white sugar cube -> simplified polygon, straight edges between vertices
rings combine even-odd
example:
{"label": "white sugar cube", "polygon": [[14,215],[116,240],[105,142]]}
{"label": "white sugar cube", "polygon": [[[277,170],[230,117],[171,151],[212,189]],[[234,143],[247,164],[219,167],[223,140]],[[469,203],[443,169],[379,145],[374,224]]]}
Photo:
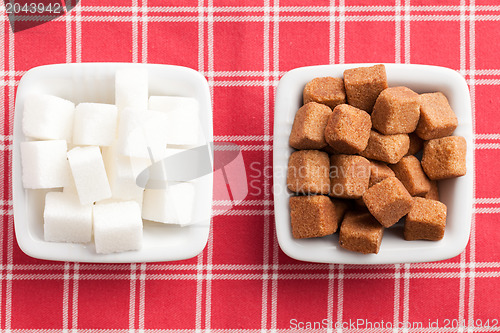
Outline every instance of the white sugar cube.
{"label": "white sugar cube", "polygon": [[164,156],[167,144],[167,128],[168,120],[166,114],[158,111],[142,110],[127,108],[122,112],[120,119],[118,141],[119,151],[122,155],[139,158],[158,160]]}
{"label": "white sugar cube", "polygon": [[22,124],[23,132],[26,136],[38,139],[62,139],[70,142],[72,137],[73,123],[75,107],[73,103],[67,100],[55,96],[44,94],[34,94],[27,97],[24,103],[23,118]]}
{"label": "white sugar cube", "polygon": [[111,191],[107,177],[102,156],[99,147],[95,146],[91,146],[87,147],[77,147],[69,151],[67,155],[71,171],[75,184],[79,199],[82,204],[86,204],[90,203],[111,197]]}
{"label": "white sugar cube", "polygon": [[94,236],[96,249],[97,253],[107,253],[120,252],[140,249],[142,245],[143,226],[140,207],[138,203],[134,201],[125,201],[121,202],[99,203],[95,205],[93,210],[94,228]]}
{"label": "white sugar cube", "polygon": [[191,160],[188,156],[182,154],[188,150],[177,148],[167,148],[164,152],[164,156],[160,159],[148,165],[148,171],[142,176],[146,176],[146,178],[141,178],[140,183],[146,185],[145,188],[157,189],[166,187],[167,181],[187,181],[192,179],[186,179],[186,167],[185,163],[196,162]]}
{"label": "white sugar cube", "polygon": [[77,197],[78,197],[78,193],[77,192],[75,183],[73,178],[71,174],[71,172],[69,168],[69,163],[68,166],[68,172],[69,176],[66,184],[63,188],[63,193],[75,195]]}
{"label": "white sugar cube", "polygon": [[193,223],[192,215],[194,206],[194,196],[195,198],[194,184],[190,182],[181,182],[177,183],[169,183],[166,189],[145,189],[144,194],[142,212],[142,216],[144,219],[162,223],[173,224],[188,225]]}
{"label": "white sugar cube", "polygon": [[148,74],[146,68],[125,68],[117,70],[115,78],[115,101],[118,108],[119,112],[128,107],[146,110],[148,102]]}
{"label": "white sugar cube", "polygon": [[103,148],[103,156],[108,178],[112,193],[112,199],[130,200],[134,200],[142,204],[143,188],[138,186],[136,182],[136,178],[141,171],[147,168],[149,164],[149,160],[143,159],[136,159],[121,155],[117,153],[116,145]]}
{"label": "white sugar cube", "polygon": [[81,103],[76,106],[73,131],[73,143],[77,145],[91,145],[108,146],[112,144],[116,136],[117,122],[117,110],[116,105],[96,103]]}
{"label": "white sugar cube", "polygon": [[164,112],[168,115],[168,124],[166,129],[168,144],[190,146],[199,144],[201,130],[199,120],[199,108],[197,100],[189,97],[167,96],[151,96],[149,100],[149,109],[152,110]]}
{"label": "white sugar cube", "polygon": [[91,242],[92,230],[92,204],[81,205],[76,194],[71,194],[59,192],[50,192],[46,194],[44,214],[44,238],[46,241],[57,242],[86,243]]}
{"label": "white sugar cube", "polygon": [[70,173],[66,156],[67,150],[67,145],[65,140],[51,140],[49,141],[37,141],[21,142],[20,147],[23,173],[22,178],[24,188],[36,189],[49,188],[56,188],[66,186],[68,182]]}

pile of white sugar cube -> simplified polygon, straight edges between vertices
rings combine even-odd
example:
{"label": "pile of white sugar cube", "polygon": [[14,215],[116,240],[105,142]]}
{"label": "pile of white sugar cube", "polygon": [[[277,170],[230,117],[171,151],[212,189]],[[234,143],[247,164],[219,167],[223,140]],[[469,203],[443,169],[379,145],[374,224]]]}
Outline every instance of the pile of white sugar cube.
{"label": "pile of white sugar cube", "polygon": [[149,96],[147,70],[139,68],[126,68],[117,70],[115,78],[115,104],[83,103],[76,105],[72,102],[56,96],[45,94],[34,94],[25,99],[22,127],[27,140],[20,145],[22,164],[22,181],[25,189],[55,189],[46,193],[43,217],[45,241],[55,242],[88,243],[94,240],[97,253],[110,253],[141,249],[143,236],[143,219],[167,224],[190,225],[193,221],[195,186],[193,181],[178,182],[165,176],[165,188],[144,189],[136,184],[137,176],[156,162],[199,145],[201,140],[198,104],[195,98],[172,96]]}

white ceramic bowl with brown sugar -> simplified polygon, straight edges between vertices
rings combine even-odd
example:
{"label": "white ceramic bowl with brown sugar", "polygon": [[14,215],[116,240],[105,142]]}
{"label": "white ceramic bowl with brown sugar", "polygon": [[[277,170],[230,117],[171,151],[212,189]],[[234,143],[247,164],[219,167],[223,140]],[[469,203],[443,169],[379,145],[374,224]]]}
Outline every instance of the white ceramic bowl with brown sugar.
{"label": "white ceramic bowl with brown sugar", "polygon": [[306,83],[315,78],[329,76],[342,78],[344,69],[370,66],[374,64],[341,64],[303,67],[292,70],[284,75],[278,85],[275,103],[273,159],[273,172],[274,182],[273,186],[276,228],[280,248],[289,256],[298,260],[322,263],[361,264],[383,264],[440,261],[459,255],[465,248],[469,239],[473,207],[473,179],[474,175],[473,132],[471,105],[468,87],[464,78],[454,70],[442,67],[423,65],[393,64],[385,64],[389,86],[406,86],[418,93],[441,92],[445,94],[458,119],[458,126],[453,135],[463,136],[467,142],[467,155],[466,160],[467,174],[461,177],[439,181],[440,200],[447,205],[447,223],[443,240],[437,241],[406,241],[403,237],[403,226],[399,224],[385,230],[379,253],[367,255],[349,251],[340,247],[338,243],[338,232],[332,235],[319,238],[303,239],[296,239],[292,237],[290,218],[289,199],[294,194],[287,189],[286,176],[289,156],[295,150],[289,146],[289,137],[296,112],[302,105],[302,92]]}

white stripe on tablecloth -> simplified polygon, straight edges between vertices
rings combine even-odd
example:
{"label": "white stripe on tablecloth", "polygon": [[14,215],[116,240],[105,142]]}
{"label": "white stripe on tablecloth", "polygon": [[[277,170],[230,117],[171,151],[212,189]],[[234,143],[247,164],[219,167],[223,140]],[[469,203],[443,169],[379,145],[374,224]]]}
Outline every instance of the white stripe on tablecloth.
{"label": "white stripe on tablecloth", "polygon": [[[273,205],[275,201],[271,200],[248,200],[246,199],[239,202],[238,201],[238,206],[247,206],[245,205],[254,206]],[[212,202],[212,206],[233,206],[234,202],[230,200],[215,200]]]}
{"label": "white stripe on tablecloth", "polygon": [[[132,22],[132,62],[137,64],[138,60],[138,0],[132,0],[132,15],[124,17],[120,17],[123,19],[124,18],[128,19],[125,21],[129,22],[128,21]],[[83,18],[84,20],[89,16],[87,16]]]}
{"label": "white stripe on tablecloth", "polygon": [[139,330],[143,331],[145,327],[145,313],[146,291],[146,282],[147,266],[144,262],[140,264],[139,287],[139,307],[138,322],[138,326]]}
{"label": "white stripe on tablecloth", "polygon": [[[468,269],[473,266],[476,268],[487,269],[500,269],[500,262],[475,262],[474,264],[455,262],[431,262],[429,263],[416,263],[412,264],[413,269],[440,270],[446,269],[455,270],[462,268]],[[148,272],[161,271],[190,271],[188,270],[196,271],[201,268],[196,264],[179,264],[157,263],[151,263],[147,265]],[[266,268],[261,264],[216,264],[209,267],[214,271],[260,271]],[[14,264],[9,267],[16,275],[15,271],[23,271],[30,270],[34,271],[55,270],[60,270],[64,269],[64,264]],[[129,265],[124,266],[111,264],[88,264],[84,263],[75,265],[75,269],[89,271],[126,271],[130,269]],[[305,271],[309,270],[329,272],[329,266],[325,264],[307,264],[280,264],[278,268],[282,273],[288,270],[300,270]],[[370,271],[376,269],[378,270],[383,269],[388,270],[392,269],[395,265],[346,265],[347,269],[354,268]],[[454,278],[455,276],[447,273],[444,275],[440,275],[439,278]],[[0,265],[0,271],[7,270],[9,265]],[[201,269],[207,269],[208,265],[202,265]],[[394,274],[390,273],[382,273],[387,278],[390,276],[385,274]],[[4,275],[3,279],[6,279]]]}
{"label": "white stripe on tablecloth", "polygon": [[[126,22],[137,23],[137,10],[132,10],[133,16],[100,15],[96,16],[70,17],[69,19],[73,21],[92,22]],[[341,6],[339,9],[341,13],[339,17],[340,22],[393,22],[396,20],[394,15],[375,15],[371,16],[359,15],[348,15],[341,9],[346,8]],[[462,18],[459,13],[455,15],[412,15],[407,21],[420,22],[460,22]],[[316,16],[305,15],[301,16],[296,16],[282,15],[279,22],[329,22],[330,18],[326,15]],[[193,22],[198,23],[198,14],[190,16],[150,16],[147,22]],[[221,16],[213,17],[213,22],[264,22],[263,16],[254,16],[242,15],[240,16]],[[49,21],[60,22],[67,19],[63,16],[55,19],[51,16],[35,15],[20,15],[15,19],[18,21],[27,21],[31,22],[36,21]],[[500,15],[475,15],[474,22],[493,21],[500,21]],[[466,18],[467,21],[471,22],[471,18]]]}
{"label": "white stripe on tablecloth", "polygon": [[[213,87],[264,87],[270,85],[274,87],[278,85],[279,81],[274,79],[268,82],[261,80],[217,80],[211,75],[212,79],[209,83],[209,87],[213,90]],[[469,85],[481,86],[488,85],[493,85],[497,86],[500,85],[500,79],[478,79],[473,82],[469,79],[470,80],[466,80]],[[9,80],[11,81],[0,80],[0,86],[5,86],[14,87],[19,84],[19,80]],[[478,149],[499,149],[494,145],[488,148],[484,148],[480,145]],[[9,145],[4,147],[10,147]],[[6,149],[11,149],[9,148],[3,148]]]}
{"label": "white stripe on tablecloth", "polygon": [[[413,321],[408,323],[412,327],[408,329],[408,333],[448,333],[457,332],[457,328],[451,327],[445,328],[441,327],[437,328],[431,328],[423,326],[428,324],[428,322],[422,321]],[[262,329],[245,329],[240,328],[236,329],[218,329],[204,330],[204,332],[217,333],[263,333]],[[194,329],[146,329],[141,333],[199,333]],[[82,329],[77,331],[80,333],[130,333],[129,329]],[[388,333],[393,332],[393,329],[369,327],[370,328],[360,328],[355,330],[356,333]],[[38,329],[15,329],[9,331],[12,333],[37,333],[41,331]],[[480,332],[498,332],[498,327],[477,327],[476,330]],[[284,329],[283,328],[272,331],[274,333],[298,333],[297,329],[293,328]],[[319,329],[308,329],[306,333],[325,333],[324,327]],[[43,333],[60,333],[61,329],[44,329]],[[349,322],[347,321],[344,326],[349,328]],[[405,323],[399,323],[399,325],[403,325]],[[354,332],[353,330],[349,330],[350,332]]]}
{"label": "white stripe on tablecloth", "polygon": [[76,333],[78,326],[78,300],[79,286],[78,282],[79,278],[79,263],[75,262],[77,263],[72,264],[74,265],[73,280],[73,288],[72,309],[72,332]]}
{"label": "white stripe on tablecloth", "polygon": [[[475,86],[474,82],[475,76],[474,72],[475,70],[475,8],[474,10],[475,2],[476,1],[472,0],[470,2],[469,39],[470,37],[469,50],[470,69],[471,71],[469,84],[472,110],[472,119],[473,133],[475,133],[476,126],[475,121],[475,101]],[[474,308],[475,286],[475,270],[474,266],[475,260],[475,226],[476,214],[472,214],[472,223],[469,244],[469,250],[470,248],[469,257],[470,268],[469,277],[470,275],[469,284],[469,293],[468,316],[468,323],[474,323]],[[476,183],[474,180],[473,187],[473,198],[475,198],[476,188]],[[468,332],[473,332],[472,328],[468,328]],[[474,137],[472,141],[475,141]],[[475,176],[474,179],[478,179]]]}
{"label": "white stripe on tablecloth", "polygon": [[238,150],[247,151],[268,151],[272,150],[272,146],[267,145],[269,144],[264,143],[263,145],[238,145],[240,146],[229,145],[223,146],[225,145],[218,145],[214,146],[214,150],[217,151],[240,151]]}
{"label": "white stripe on tablecloth", "polygon": [[142,0],[141,12],[142,14],[141,21],[142,25],[142,29],[141,33],[142,39],[141,62],[142,63],[148,63],[148,19],[149,21],[148,14],[148,1],[146,0]]}
{"label": "white stripe on tablecloth", "polygon": [[[231,210],[213,210],[213,215],[216,216],[222,215],[227,216],[261,216],[261,215],[265,217],[270,215],[274,215],[274,210],[270,209],[250,210],[241,210],[233,209]],[[263,225],[266,225],[265,221]]]}
{"label": "white stripe on tablecloth", "polygon": [[259,141],[272,140],[272,137],[268,135],[217,135],[219,136],[214,136],[214,141]]}
{"label": "white stripe on tablecloth", "polygon": [[[196,268],[197,272],[196,291],[196,304],[195,325],[196,333],[200,333],[201,331],[203,314],[203,297],[204,291],[203,286],[204,286],[203,282],[204,264],[203,265],[204,257],[204,251],[197,255],[197,261]],[[205,38],[204,19],[204,0],[198,0],[198,6],[197,10],[198,14],[198,71],[202,73],[205,71],[204,53]]]}
{"label": "white stripe on tablecloth", "polygon": [[[0,37],[2,41],[0,44],[0,69],[2,77],[9,75],[10,71],[9,67],[6,71],[5,64],[5,46],[6,34],[9,34],[9,29],[5,29],[7,23],[2,21],[0,29]],[[3,312],[3,283],[0,283],[0,321],[2,320]],[[0,228],[0,249],[4,249],[4,239],[5,237],[3,224]],[[13,136],[11,135],[0,135],[0,141],[11,141]],[[5,89],[0,89],[0,100],[4,106],[5,100]],[[4,201],[3,199],[0,203],[2,205],[6,205],[4,204],[12,205],[12,200]],[[1,161],[0,167],[4,170],[6,169],[3,161]],[[3,128],[4,122],[4,117],[1,117],[0,123]],[[4,278],[3,271],[4,270],[0,270],[0,279]],[[5,7],[2,7],[1,11],[5,12]],[[3,12],[1,16],[6,16]],[[1,259],[0,262],[4,262]]]}
{"label": "white stripe on tablecloth", "polygon": [[[264,71],[255,70],[251,71],[239,70],[234,71],[228,70],[223,71],[213,71],[209,74],[214,77],[246,77],[263,76],[265,75]],[[470,70],[463,70],[459,68],[453,70],[459,71],[462,75],[469,75],[474,72],[475,75],[486,76],[493,76],[500,75],[500,69],[477,69],[473,71]],[[14,71],[0,71],[0,76],[9,76],[15,77],[22,76],[28,71],[22,70],[18,70]],[[500,134],[476,134],[477,139],[500,139]],[[288,71],[271,71],[270,74],[278,78],[283,75]],[[0,136],[0,140],[12,140],[12,135],[1,134]],[[202,74],[208,76],[209,71],[198,70]],[[80,12],[77,7],[73,11],[76,17]],[[77,27],[79,24],[81,29],[81,20],[75,19],[72,20],[77,22]],[[71,22],[71,17],[67,19]],[[81,35],[79,39],[81,40]],[[77,45],[82,45],[74,43]]]}
{"label": "white stripe on tablecloth", "polygon": [[[69,273],[70,267],[70,263],[66,262],[64,265],[64,273],[62,303],[62,324],[63,332],[67,332],[69,325],[69,310],[70,306],[69,301],[69,294],[70,282],[71,284]],[[66,63],[71,63],[73,58],[72,45],[73,45],[72,30],[72,22],[71,18],[73,14],[70,12],[66,12],[65,17],[66,25],[65,23],[66,33],[65,47],[66,55]]]}
{"label": "white stripe on tablecloth", "polygon": [[[341,263],[338,267],[337,299],[337,332],[342,332],[343,313],[344,299],[343,301],[344,293],[344,285],[343,281],[344,273],[344,265]],[[339,36],[338,51],[339,63],[343,64],[345,60],[345,8],[345,0],[339,0],[339,9],[338,7],[339,15]]]}
{"label": "white stripe on tablecloth", "polygon": [[[403,287],[403,318],[402,322],[404,323],[408,323],[409,321],[409,313],[410,291],[410,269],[411,265],[409,264],[404,264],[403,275],[404,286]],[[404,326],[403,331],[404,333],[408,332],[408,328]]]}
{"label": "white stripe on tablecloth", "polygon": [[[136,313],[135,315],[136,291],[136,263],[130,263],[130,272],[127,276],[126,274],[120,275],[116,275],[110,280],[114,280],[115,278],[120,279],[130,280],[129,304],[129,328],[131,332],[135,330],[135,319]],[[87,276],[92,279],[95,275],[80,274],[80,280],[86,280]],[[104,279],[109,279],[107,278],[114,275],[109,275]]]}
{"label": "white stripe on tablecloth", "polygon": [[11,151],[12,149],[12,145],[0,145],[0,151],[3,150],[7,151]]}
{"label": "white stripe on tablecloth", "polygon": [[[492,150],[495,149],[500,149],[500,143],[476,143],[474,147],[476,148],[474,149],[488,149]],[[500,81],[499,82],[500,84]]]}
{"label": "white stripe on tablecloth", "polygon": [[410,57],[411,51],[410,36],[411,38],[410,27],[410,23],[412,19],[414,16],[411,15],[411,11],[410,0],[405,0],[404,17],[405,37],[405,41],[404,45],[405,49],[404,59],[404,63],[407,64],[411,63]]}
{"label": "white stripe on tablecloth", "polygon": [[81,64],[82,60],[82,14],[81,16],[82,7],[81,2],[78,2],[73,10],[75,11],[76,21],[76,62]]}
{"label": "white stripe on tablecloth", "polygon": [[[279,263],[279,247],[275,236],[273,233],[272,241],[273,245],[272,252],[272,259],[273,277],[271,281],[272,298],[271,301],[271,326],[272,332],[275,332],[277,327],[277,319],[279,280],[278,272],[277,268]],[[272,69],[274,73],[279,72],[279,11],[277,10],[273,13],[274,22],[273,39],[273,64]],[[272,131],[270,127],[271,119],[271,113],[270,108],[272,108],[273,100],[269,99],[268,103],[269,105],[267,112],[264,135],[271,137]],[[265,207],[273,210],[273,206],[270,206],[271,196],[270,189],[272,184],[265,182],[266,186],[264,191]],[[271,167],[270,151],[272,150],[272,144],[268,144],[271,142],[265,141],[265,157],[267,154],[267,161],[263,167]],[[268,92],[273,91],[273,97],[276,93],[276,89],[274,84],[269,84],[269,87],[265,88]],[[279,0],[275,0],[273,9],[278,9],[279,7]],[[269,215],[264,215],[270,225],[273,221]],[[273,80],[270,82],[276,82],[278,78],[273,75]]]}
{"label": "white stripe on tablecloth", "polygon": [[496,133],[491,133],[489,134],[475,134],[476,141],[477,140],[500,140],[500,134]]}
{"label": "white stripe on tablecloth", "polygon": [[500,198],[476,198],[475,201],[476,204],[500,204]]}
{"label": "white stripe on tablecloth", "polygon": [[[129,311],[129,328],[131,332],[135,330],[135,320],[137,315],[135,310],[136,308],[136,290],[137,268],[137,264],[133,263],[130,266],[130,288]],[[132,62],[137,63],[139,59],[138,40],[138,5],[139,7],[138,0],[132,0],[132,15],[127,16],[132,23]],[[81,279],[83,276],[81,274]]]}
{"label": "white stripe on tablecloth", "polygon": [[[465,318],[465,273],[466,273],[465,269],[467,257],[466,256],[467,249],[460,254],[460,269],[459,296],[458,323],[462,323]],[[465,21],[465,0],[460,0],[460,61],[460,73],[465,76],[466,70],[466,44]]]}
{"label": "white stripe on tablecloth", "polygon": [[66,38],[66,63],[71,63],[72,61],[72,44],[73,46],[72,37],[72,22],[71,18],[72,14],[71,12],[65,14],[64,18],[65,18]]}
{"label": "white stripe on tablecloth", "polygon": [[[79,291],[79,263],[74,263],[73,282],[72,280],[73,285],[72,312],[72,331],[76,333],[78,329],[78,325]],[[75,3],[76,5],[72,11],[76,17],[75,30],[75,50],[76,54],[75,57],[76,63],[82,63],[82,26],[81,13],[82,7],[81,2]]]}
{"label": "white stripe on tablecloth", "polygon": [[[270,228],[269,223],[270,221],[269,216],[266,212],[263,217],[264,228],[263,235],[263,263],[264,269],[262,273],[262,290],[261,313],[261,329],[264,331],[268,326],[268,291],[270,282],[269,275],[269,269],[270,236],[269,238]],[[269,118],[269,91],[268,84],[265,83],[269,78],[265,76],[270,72],[269,57],[269,0],[264,0],[264,15],[263,19],[264,24],[263,31],[263,54],[264,80],[260,82],[263,88],[264,110],[263,121],[264,135],[269,135],[269,126],[268,122]],[[269,165],[269,156],[267,152],[264,152],[264,166]],[[263,188],[266,188],[268,180],[264,178]],[[267,146],[267,141],[264,141],[264,146]],[[271,304],[274,296],[272,293],[271,300]],[[266,192],[263,193],[266,200]],[[272,311],[272,304],[271,306],[271,313]]]}
{"label": "white stripe on tablecloth", "polygon": [[69,295],[70,277],[69,272],[70,268],[70,264],[69,262],[65,262],[64,266],[63,279],[63,284],[62,307],[62,326],[63,332],[67,332],[69,327]]}
{"label": "white stripe on tablecloth", "polygon": [[[393,272],[381,273],[345,273],[345,266],[339,265],[339,275],[331,277],[327,269],[324,273],[288,273],[284,272],[279,274],[279,280],[322,280],[337,279],[340,284],[345,280],[388,280],[395,279],[395,275]],[[409,292],[409,280],[416,279],[450,279],[457,280],[462,276],[469,278],[481,278],[488,279],[500,277],[500,271],[490,271],[472,272],[473,266],[471,263],[465,267],[470,267],[470,271],[463,273],[459,271],[431,272],[411,272],[406,266],[402,272],[402,277],[408,281],[404,281],[404,293]],[[204,280],[209,281],[213,280],[238,281],[263,280],[264,276],[260,273],[208,273],[200,277]],[[17,273],[15,274],[4,274],[3,279],[7,281],[18,280],[16,281],[29,280],[49,280],[53,281],[64,280],[64,274],[58,273],[48,273],[32,274]],[[178,274],[164,273],[150,273],[144,275],[145,280],[154,281],[165,281],[170,280],[179,281],[192,280],[194,281],[200,278],[197,272]],[[109,274],[87,273],[78,275],[79,280],[94,281],[121,280],[132,281],[132,279],[137,280],[137,274]],[[278,279],[278,275],[273,274],[266,277],[266,280],[271,279]],[[404,307],[410,303],[407,297],[407,301],[403,300]],[[207,271],[213,269],[207,264]],[[343,298],[339,300],[343,302]],[[343,311],[339,307],[338,310]],[[135,314],[128,313],[134,316]]]}
{"label": "white stripe on tablecloth", "polygon": [[337,301],[337,319],[336,323],[337,328],[337,332],[341,333],[342,332],[343,324],[343,302],[344,290],[343,286],[344,272],[344,264],[339,264],[338,269],[338,276]]}
{"label": "white stripe on tablecloth", "polygon": [[198,70],[200,73],[204,73],[205,69],[204,56],[204,45],[205,45],[204,41],[205,37],[204,28],[204,8],[203,4],[204,0],[198,0],[198,6],[197,10],[198,14]]}
{"label": "white stripe on tablecloth", "polygon": [[[395,6],[379,5],[354,5],[345,7],[346,12],[395,12]],[[199,7],[191,6],[153,6],[149,8],[149,12],[154,13],[182,13],[189,12],[193,13],[197,12]],[[82,6],[82,10],[86,12],[98,12],[121,13],[127,13],[132,12],[132,6]],[[264,12],[264,6],[215,6],[213,11],[218,13],[235,12],[247,13],[248,12]],[[332,8],[329,6],[282,6],[278,9],[282,12],[293,12],[297,13],[304,12],[321,12],[328,13]],[[461,10],[461,5],[415,5],[410,7],[411,11],[444,11],[448,12]],[[476,12],[485,11],[500,11],[500,6],[496,5],[481,5],[476,7]],[[332,9],[336,11],[340,8],[334,6]],[[1,8],[0,13],[5,13],[4,8]]]}
{"label": "white stripe on tablecloth", "polygon": [[[5,321],[4,325],[7,332],[11,329],[12,311],[12,293],[13,289],[12,280],[7,278],[12,276],[13,253],[14,249],[14,232],[13,219],[11,210],[8,210],[7,229],[7,265],[6,274],[7,280],[5,286],[5,299],[6,304],[5,309]],[[8,56],[8,63],[9,81],[16,79],[12,74],[15,73],[15,34],[9,29],[7,29],[6,34],[8,34],[8,41],[9,45]],[[15,99],[15,88],[13,85],[9,85],[8,92],[8,100],[9,120],[12,122]],[[9,188],[12,188],[12,180],[6,174],[4,178]],[[5,174],[9,168],[4,168],[4,172]],[[3,209],[1,213],[4,213]]]}
{"label": "white stripe on tablecloth", "polygon": [[[335,45],[336,35],[335,27],[336,23],[336,17],[335,0],[330,0],[329,17],[329,63],[331,64],[335,64],[336,44]],[[276,71],[276,66],[275,69]]]}
{"label": "white stripe on tablecloth", "polygon": [[343,0],[339,0],[339,9],[338,7],[339,15],[339,64],[343,64],[345,60],[345,22],[346,18],[345,13],[345,1]]}
{"label": "white stripe on tablecloth", "polygon": [[[336,19],[335,0],[330,0],[330,4],[329,15],[330,19],[329,28],[329,64],[335,64],[336,50]],[[334,299],[335,281],[334,277],[335,273],[335,264],[329,264],[329,276],[327,292],[327,313],[326,317],[329,323],[333,323]],[[327,330],[328,333],[333,333],[333,327],[328,327]]]}
{"label": "white stripe on tablecloth", "polygon": [[[329,64],[335,64],[336,46],[336,21],[335,0],[330,0],[329,16],[330,20],[329,25]],[[329,323],[333,323],[334,299],[334,291],[335,281],[334,277],[335,271],[335,264],[328,264],[329,272],[329,276],[327,292],[327,302],[326,317]],[[327,328],[327,333],[333,333],[333,327],[329,325]],[[277,71],[277,67],[275,65],[274,70]]]}
{"label": "white stripe on tablecloth", "polygon": [[395,264],[394,267],[395,267],[394,278],[394,296],[393,321],[394,333],[400,332],[399,331],[399,327],[398,323],[400,322],[399,314],[400,315],[399,311],[400,307],[400,292],[401,270],[401,264]]}
{"label": "white stripe on tablecloth", "polygon": [[[402,13],[400,0],[397,0],[396,5],[395,19],[396,33],[395,50],[396,48],[395,61],[397,63],[405,63],[407,54],[406,55],[407,35],[407,28],[408,30],[406,12],[407,6],[403,7],[403,13]],[[396,263],[394,274],[394,310],[393,319],[394,333],[399,332],[399,325],[396,324],[401,321],[400,316],[401,290],[401,265]],[[401,31],[403,27],[403,34],[404,40],[402,40]]]}
{"label": "white stripe on tablecloth", "polygon": [[[248,77],[263,76],[265,75],[264,71],[254,70],[253,71],[237,70],[233,71],[229,70],[223,71],[213,71],[209,74],[214,77]],[[473,72],[475,75],[486,76],[493,76],[500,75],[500,69],[477,69],[473,71],[469,70],[463,70],[461,67],[453,70],[459,71],[462,75],[469,75]],[[24,75],[27,71],[23,70],[9,71],[0,71],[0,76],[11,76],[16,77]],[[500,139],[500,134],[476,134],[477,139]],[[275,79],[285,74],[288,71],[271,71],[269,74],[275,76]],[[13,135],[5,135],[0,135],[0,140],[12,140]],[[78,6],[71,12],[75,12],[75,17],[81,14]],[[201,74],[208,76],[209,71],[199,70]],[[81,27],[81,20],[73,19],[77,23],[76,25]],[[75,46],[82,45],[75,43]],[[70,16],[67,20],[71,21]],[[81,40],[81,36],[77,39]],[[76,62],[82,62],[80,60]],[[81,57],[81,50],[80,55]]]}
{"label": "white stripe on tablecloth", "polygon": [[[138,11],[140,7],[140,11],[141,15],[138,18],[138,22],[140,21],[142,25],[141,34],[141,42],[140,55],[137,60],[143,63],[147,63],[148,59],[148,4],[147,0],[142,0],[141,6],[137,5]],[[146,271],[147,267],[145,263],[140,264],[139,279],[139,305],[138,322],[138,326],[139,330],[143,331],[145,327],[145,318],[146,284]],[[138,37],[136,40],[137,44],[137,49],[139,49]]]}
{"label": "white stripe on tablecloth", "polygon": [[396,0],[395,3],[395,63],[401,63],[401,17],[401,0]]}
{"label": "white stripe on tablecloth", "polygon": [[[207,48],[208,54],[207,61],[209,76],[208,74],[207,78],[212,99],[213,100],[214,95],[214,89],[213,85],[214,79],[213,75],[214,71],[214,15],[213,17],[214,7],[213,0],[208,0],[207,14],[206,18],[207,24]],[[211,279],[206,279],[205,322],[205,330],[210,332],[211,328],[211,309],[212,284]],[[210,226],[210,235],[207,246],[207,259],[206,276],[212,276],[212,270],[213,246],[214,242],[213,223],[213,217]],[[216,108],[215,102],[213,106],[215,110]]]}
{"label": "white stripe on tablecloth", "polygon": [[[256,70],[233,70],[235,71],[228,70],[223,71],[213,71],[209,74],[214,77],[243,77],[264,76],[264,71]],[[459,72],[463,75],[469,75],[472,73],[479,76],[493,76],[500,75],[500,69],[477,69],[473,71],[469,69],[456,68],[455,70]],[[23,70],[9,71],[0,71],[0,76],[23,76],[27,71]],[[500,134],[476,134],[477,139],[500,139]],[[288,71],[271,71],[269,74],[278,77],[283,75]],[[0,136],[0,140],[12,140],[12,135],[1,134]],[[78,5],[73,11],[76,18],[79,12],[79,6]],[[198,70],[202,74],[208,76],[208,71]],[[81,26],[81,20],[75,19],[75,21]],[[70,22],[71,18],[69,18]]]}

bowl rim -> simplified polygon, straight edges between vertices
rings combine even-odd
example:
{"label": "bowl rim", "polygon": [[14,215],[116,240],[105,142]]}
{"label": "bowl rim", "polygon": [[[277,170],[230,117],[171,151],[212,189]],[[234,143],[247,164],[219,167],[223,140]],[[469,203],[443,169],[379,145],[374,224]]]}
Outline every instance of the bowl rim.
{"label": "bowl rim", "polygon": [[[383,63],[386,67],[389,85],[394,86],[391,82],[398,81],[390,77],[389,73],[403,70],[412,72],[418,76],[416,80],[421,80],[430,74],[448,82],[449,86],[456,92],[460,92],[464,111],[460,116],[466,120],[464,124],[458,124],[464,126],[465,135],[459,133],[467,139],[467,175],[459,178],[465,182],[470,193],[470,198],[464,209],[464,221],[465,228],[452,247],[448,246],[440,251],[428,252],[423,256],[415,249],[411,255],[406,254],[397,258],[382,251],[384,242],[382,241],[381,251],[376,255],[363,255],[342,249],[340,255],[332,250],[328,259],[324,254],[315,256],[306,249],[304,244],[311,240],[297,240],[291,237],[288,198],[293,194],[282,190],[286,185],[286,175],[277,169],[283,168],[283,151],[287,151],[286,160],[293,149],[288,146],[288,141],[283,138],[283,124],[289,111],[290,105],[297,102],[290,101],[290,90],[297,92],[297,85],[302,85],[316,77],[331,76],[330,72],[342,71],[349,68],[373,66],[381,63],[350,63],[348,64],[334,64],[299,67],[291,70],[284,74],[278,84],[275,101],[273,155],[273,186],[276,232],[279,245],[282,251],[290,257],[298,260],[310,262],[364,265],[425,262],[445,260],[454,257],[462,252],[468,244],[472,222],[473,188],[475,173],[473,148],[474,142],[472,122],[472,111],[469,90],[464,77],[454,70],[444,67],[428,65]],[[411,241],[421,243],[424,250],[429,248],[430,244],[443,243],[426,241]],[[299,97],[301,103],[302,97],[301,93]],[[291,123],[286,125],[291,127]],[[322,239],[330,237],[326,236]]]}
{"label": "bowl rim", "polygon": [[[210,209],[205,209],[203,214],[207,215],[207,221],[199,224],[183,227],[199,230],[195,236],[198,241],[175,251],[169,248],[154,252],[157,248],[152,248],[144,252],[144,246],[142,250],[108,254],[98,254],[91,251],[83,256],[76,255],[72,252],[57,251],[56,248],[93,247],[93,242],[88,244],[56,243],[47,242],[42,239],[36,239],[31,233],[26,214],[27,207],[26,196],[26,190],[22,187],[21,176],[21,166],[19,145],[25,138],[21,127],[22,119],[21,100],[27,93],[26,86],[37,80],[43,80],[44,75],[68,79],[75,75],[80,75],[84,70],[90,73],[101,70],[106,71],[115,71],[120,68],[146,68],[149,72],[169,74],[184,75],[189,82],[196,85],[199,89],[199,93],[195,97],[204,104],[199,111],[205,110],[205,116],[208,120],[204,134],[207,142],[213,142],[213,115],[212,102],[208,83],[205,77],[194,69],[182,66],[162,64],[150,64],[115,62],[89,62],[85,63],[67,63],[43,65],[32,68],[25,73],[20,80],[17,91],[15,101],[13,133],[13,148],[11,166],[14,230],[18,245],[23,252],[33,258],[57,261],[64,261],[94,263],[126,263],[172,261],[188,259],[194,257],[203,251],[208,242],[210,231],[212,208],[213,176],[207,177],[207,183],[210,189],[210,195],[206,198],[210,203]],[[213,145],[209,145],[211,162],[213,163]]]}

